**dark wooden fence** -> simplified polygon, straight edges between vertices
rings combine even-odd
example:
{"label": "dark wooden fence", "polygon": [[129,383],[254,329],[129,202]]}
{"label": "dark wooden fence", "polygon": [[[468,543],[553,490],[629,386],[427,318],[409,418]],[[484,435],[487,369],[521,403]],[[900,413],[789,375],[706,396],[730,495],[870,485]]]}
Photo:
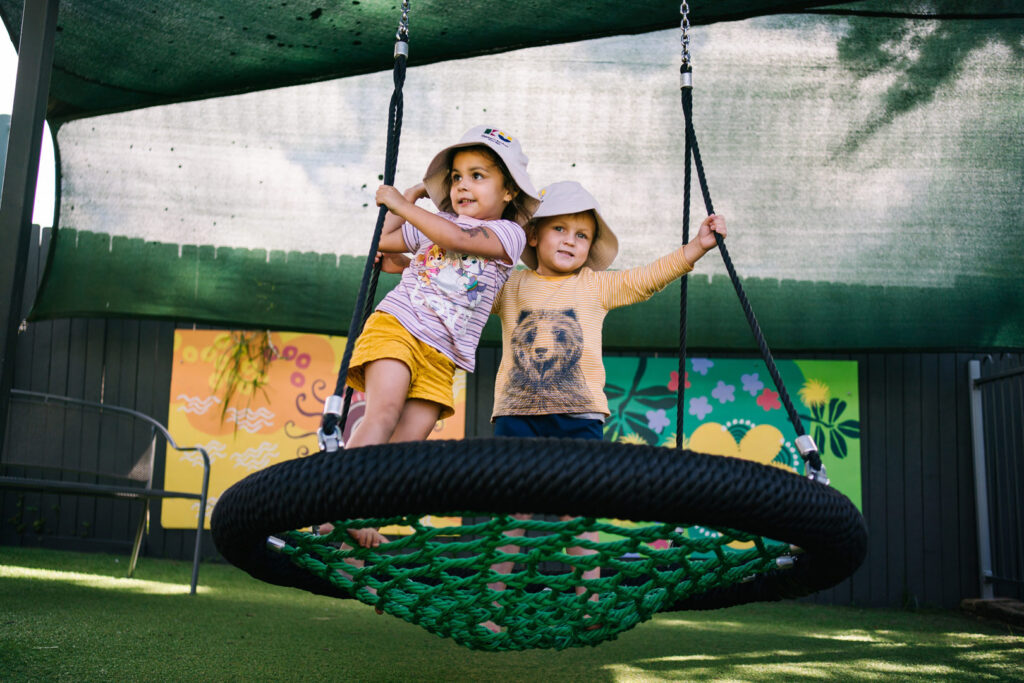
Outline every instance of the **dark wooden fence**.
{"label": "dark wooden fence", "polygon": [[[18,339],[13,388],[52,393],[131,408],[167,423],[174,322],[118,319],[68,319],[27,324]],[[67,549],[129,553],[143,504],[137,502],[76,496],[7,491],[0,493],[0,545],[31,545]],[[81,440],[74,444],[56,432],[54,440],[38,432],[18,443],[6,443],[1,460],[8,449],[22,452],[65,449],[63,466],[86,470],[114,471],[122,458],[137,454],[136,438],[101,433],[98,422],[90,424],[85,413]],[[160,502],[151,505],[150,532],[142,553],[152,556],[189,559],[194,548],[194,530],[164,530],[160,523]],[[34,227],[24,307],[26,313],[44,264],[49,231]],[[204,556],[216,555],[209,537],[204,541]],[[155,482],[163,482],[162,467],[155,472]],[[13,419],[20,413],[12,406]]]}
{"label": "dark wooden fence", "polygon": [[[975,353],[883,353],[805,354],[800,358],[857,360],[861,405],[863,506],[871,537],[867,561],[850,580],[813,598],[820,603],[872,606],[931,606],[956,608],[962,598],[977,597],[979,582],[967,368],[967,360],[985,357]],[[161,418],[167,416],[174,322],[72,319],[30,324],[19,339],[14,386],[118,404]],[[127,550],[131,541],[128,503],[113,502],[109,508],[90,501],[64,502],[43,496],[3,493],[0,545],[26,544],[92,550]],[[467,437],[491,434],[489,415],[500,348],[480,348],[477,372],[468,378]],[[191,551],[188,531],[161,529],[156,508],[145,554],[188,559]],[[29,282],[35,282],[41,264],[38,255],[36,251]],[[55,506],[74,519],[49,520]],[[204,556],[217,557],[208,538]],[[37,448],[39,444],[10,444],[14,448]],[[85,521],[90,532],[80,533]]]}

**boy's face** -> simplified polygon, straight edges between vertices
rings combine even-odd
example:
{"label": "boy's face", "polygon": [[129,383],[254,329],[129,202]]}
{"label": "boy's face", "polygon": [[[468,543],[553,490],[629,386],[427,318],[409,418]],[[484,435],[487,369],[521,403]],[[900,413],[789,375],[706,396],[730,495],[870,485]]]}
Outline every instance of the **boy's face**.
{"label": "boy's face", "polygon": [[538,265],[536,270],[540,275],[553,276],[575,273],[583,266],[587,259],[596,233],[596,222],[591,211],[539,218],[528,240],[529,245],[536,248]]}
{"label": "boy's face", "polygon": [[501,218],[506,206],[513,198],[510,192],[506,190],[504,176],[501,169],[489,154],[473,149],[456,152],[452,161],[450,197],[454,211],[457,215],[475,218],[481,220],[495,220]]}

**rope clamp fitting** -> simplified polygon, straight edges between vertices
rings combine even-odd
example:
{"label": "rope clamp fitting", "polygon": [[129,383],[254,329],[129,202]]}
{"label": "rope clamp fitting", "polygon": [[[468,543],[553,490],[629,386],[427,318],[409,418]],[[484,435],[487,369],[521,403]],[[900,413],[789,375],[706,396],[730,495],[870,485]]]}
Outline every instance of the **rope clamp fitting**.
{"label": "rope clamp fitting", "polygon": [[336,394],[326,397],[323,411],[323,415],[332,414],[340,417],[343,406],[343,397]]}
{"label": "rope clamp fitting", "polygon": [[331,452],[335,452],[342,448],[344,444],[340,431],[336,425],[333,432],[329,434],[325,434],[322,427],[317,430],[317,438],[319,447],[321,451]]}
{"label": "rope clamp fitting", "polygon": [[[803,458],[806,462],[810,455],[818,455],[818,449],[813,439],[810,435],[804,434],[797,437],[795,441],[795,445]],[[807,477],[816,482],[826,485],[830,484],[824,463],[819,470],[809,465]]]}
{"label": "rope clamp fitting", "polygon": [[811,480],[827,486],[830,485],[830,481],[827,475],[826,469],[823,463],[820,469],[815,469],[810,466],[807,476]]}
{"label": "rope clamp fitting", "polygon": [[692,71],[687,69],[683,69],[680,73],[680,88],[683,89],[692,88]]}
{"label": "rope clamp fitting", "polygon": [[817,447],[813,439],[810,435],[804,434],[797,437],[795,441],[795,444],[801,455],[805,458],[812,453],[817,453],[818,451]]}
{"label": "rope clamp fitting", "polygon": [[[317,440],[321,451],[334,452],[340,449],[343,445],[342,435],[336,424],[333,430],[329,435],[325,433],[322,426],[317,430]],[[323,413],[325,415],[331,414],[340,417],[343,407],[343,397],[339,395],[335,394],[327,397],[325,401]]]}
{"label": "rope clamp fitting", "polygon": [[266,547],[270,550],[277,552],[281,552],[287,545],[285,541],[281,539],[274,536],[269,536],[266,540]]}
{"label": "rope clamp fitting", "polygon": [[405,40],[399,40],[395,43],[394,52],[394,58],[397,59],[400,55],[408,58],[409,54],[409,43]]}
{"label": "rope clamp fitting", "polygon": [[792,568],[795,564],[795,558],[791,556],[785,555],[787,556],[781,556],[776,559],[776,566],[780,569],[788,569]]}

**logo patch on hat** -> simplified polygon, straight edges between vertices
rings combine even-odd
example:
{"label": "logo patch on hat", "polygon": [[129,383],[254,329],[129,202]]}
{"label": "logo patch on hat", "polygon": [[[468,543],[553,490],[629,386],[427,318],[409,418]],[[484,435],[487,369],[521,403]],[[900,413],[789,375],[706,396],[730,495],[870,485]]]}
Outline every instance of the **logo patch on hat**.
{"label": "logo patch on hat", "polygon": [[495,143],[506,147],[510,146],[513,141],[511,137],[499,130],[491,128],[486,128],[482,135]]}

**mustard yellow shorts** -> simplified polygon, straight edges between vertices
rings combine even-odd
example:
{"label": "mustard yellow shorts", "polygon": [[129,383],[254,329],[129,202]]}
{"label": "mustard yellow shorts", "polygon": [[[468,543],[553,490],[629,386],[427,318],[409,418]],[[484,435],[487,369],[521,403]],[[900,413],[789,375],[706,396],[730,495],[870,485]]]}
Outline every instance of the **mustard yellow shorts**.
{"label": "mustard yellow shorts", "polygon": [[347,385],[358,391],[365,391],[364,365],[374,361],[387,358],[401,361],[409,368],[411,375],[410,385],[407,397],[431,401],[441,406],[440,420],[454,415],[454,403],[453,390],[455,363],[432,346],[416,338],[391,314],[375,311],[368,318],[354,348],[347,375]]}

